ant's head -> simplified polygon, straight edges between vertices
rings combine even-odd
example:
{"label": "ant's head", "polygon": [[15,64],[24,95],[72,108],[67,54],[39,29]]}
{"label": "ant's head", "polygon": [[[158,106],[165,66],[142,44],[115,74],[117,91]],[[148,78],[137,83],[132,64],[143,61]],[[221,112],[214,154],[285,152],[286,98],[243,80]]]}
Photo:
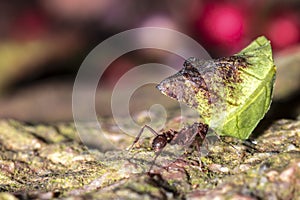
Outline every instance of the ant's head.
{"label": "ant's head", "polygon": [[157,152],[163,149],[166,145],[168,141],[167,142],[167,137],[164,135],[160,135],[156,136],[153,140],[152,145],[152,149],[156,152]]}

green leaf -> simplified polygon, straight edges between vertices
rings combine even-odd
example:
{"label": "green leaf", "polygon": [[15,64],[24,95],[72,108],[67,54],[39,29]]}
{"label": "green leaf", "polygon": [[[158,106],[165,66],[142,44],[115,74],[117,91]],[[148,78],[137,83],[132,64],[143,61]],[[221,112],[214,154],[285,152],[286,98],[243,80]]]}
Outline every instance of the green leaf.
{"label": "green leaf", "polygon": [[207,124],[216,132],[220,135],[225,135],[235,137],[242,139],[247,139],[268,110],[270,106],[276,71],[272,56],[270,41],[263,36],[258,38],[240,52],[232,56],[210,60],[201,60],[192,57],[185,61],[184,68],[174,75],[163,80],[157,87],[162,93],[181,102],[185,103],[199,112],[203,122]]}

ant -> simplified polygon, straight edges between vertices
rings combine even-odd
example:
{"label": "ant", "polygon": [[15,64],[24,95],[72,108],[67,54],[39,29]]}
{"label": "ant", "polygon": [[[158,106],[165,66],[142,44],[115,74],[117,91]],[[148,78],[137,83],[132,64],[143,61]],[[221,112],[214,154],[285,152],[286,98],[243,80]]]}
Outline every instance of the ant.
{"label": "ant", "polygon": [[195,145],[199,153],[200,151],[200,147],[205,138],[208,131],[208,126],[207,124],[199,123],[195,123],[187,127],[185,127],[179,131],[176,131],[171,129],[160,134],[158,133],[148,125],[144,125],[143,127],[135,139],[129,150],[130,151],[139,140],[146,127],[155,137],[152,142],[151,146],[155,153],[157,153],[157,154],[154,159],[153,163],[150,168],[149,171],[150,172],[155,162],[155,161],[162,151],[167,144],[174,145],[181,145],[187,147],[191,147],[189,146]]}

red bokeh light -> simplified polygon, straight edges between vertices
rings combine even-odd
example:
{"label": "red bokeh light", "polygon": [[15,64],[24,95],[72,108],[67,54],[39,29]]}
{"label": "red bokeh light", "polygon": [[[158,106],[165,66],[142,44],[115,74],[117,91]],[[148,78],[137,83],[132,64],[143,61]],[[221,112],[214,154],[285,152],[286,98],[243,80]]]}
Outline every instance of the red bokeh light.
{"label": "red bokeh light", "polygon": [[234,5],[225,3],[219,3],[217,4],[207,4],[204,8],[202,14],[200,15],[197,27],[211,42],[222,44],[227,44],[239,42],[242,38],[245,32],[245,18],[243,14],[242,10]]}
{"label": "red bokeh light", "polygon": [[275,18],[275,19],[271,21],[267,28],[267,35],[272,42],[272,45],[276,48],[281,49],[291,45],[296,44],[299,40],[300,35],[299,24],[298,20],[293,16],[291,15],[282,15]]}

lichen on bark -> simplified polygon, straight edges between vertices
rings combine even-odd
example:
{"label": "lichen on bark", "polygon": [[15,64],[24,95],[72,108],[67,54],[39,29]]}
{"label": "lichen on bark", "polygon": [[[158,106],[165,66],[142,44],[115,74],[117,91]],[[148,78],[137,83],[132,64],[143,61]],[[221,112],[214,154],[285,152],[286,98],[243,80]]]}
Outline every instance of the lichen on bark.
{"label": "lichen on bark", "polygon": [[[155,163],[153,167],[154,174],[147,173],[152,164],[155,153],[147,147],[146,141],[139,147],[129,152],[125,150],[113,150],[105,152],[89,149],[80,141],[73,123],[46,125],[31,125],[12,120],[0,120],[0,141],[1,145],[0,158],[0,182],[1,191],[0,196],[7,199],[20,198],[61,198],[68,197],[72,199],[99,198],[105,199],[122,198],[130,199],[161,198],[187,198],[191,199],[232,198],[265,199],[269,198],[290,199],[300,196],[300,120],[280,120],[276,122],[260,136],[254,140],[258,143],[253,148],[237,139],[222,136],[222,141],[218,141],[209,149],[209,153],[199,159],[197,153],[187,155],[176,159],[166,151]],[[133,137],[127,137],[127,141],[119,146],[126,146],[133,141]]]}

